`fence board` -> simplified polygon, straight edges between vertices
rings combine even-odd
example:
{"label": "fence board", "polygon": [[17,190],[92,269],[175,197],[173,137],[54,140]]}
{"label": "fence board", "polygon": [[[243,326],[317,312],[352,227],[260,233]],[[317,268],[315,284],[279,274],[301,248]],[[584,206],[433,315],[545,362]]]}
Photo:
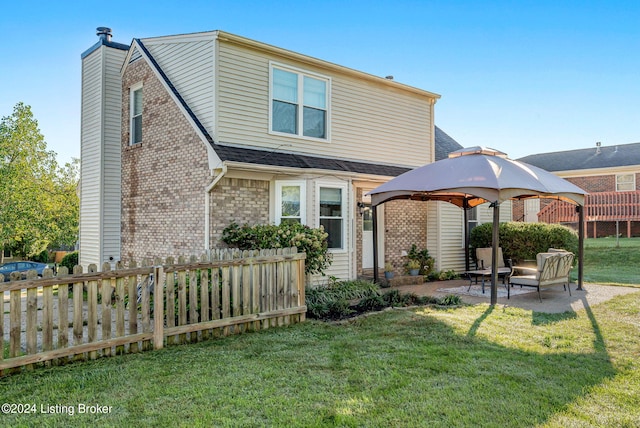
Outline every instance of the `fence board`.
{"label": "fence board", "polygon": [[[210,293],[209,272],[209,268],[203,268],[200,272],[200,321],[205,322],[210,320],[210,312],[209,299]],[[205,329],[202,333],[202,339],[205,340],[209,338],[209,331]],[[206,263],[208,260],[206,255],[202,255],[201,260],[202,263]]]}
{"label": "fence board", "polygon": [[[92,280],[87,282],[88,320],[88,342],[95,342],[97,339],[97,332],[98,310],[97,300],[98,294],[98,280]],[[89,359],[97,359],[97,354],[96,350],[89,351]],[[90,273],[96,272],[97,268],[95,264],[91,264],[88,269]]]}
{"label": "fence board", "polygon": [[[115,296],[116,318],[116,329],[115,331],[116,337],[121,337],[125,335],[125,277],[119,277],[115,279]],[[125,350],[124,345],[120,345],[115,348],[116,355],[124,354]],[[124,266],[121,261],[116,264],[116,270],[122,270]]]}
{"label": "fence board", "polygon": [[[125,276],[125,280],[128,292],[129,314],[129,335],[134,335],[138,334],[138,321],[137,317],[138,311],[137,304],[138,306],[137,295],[137,283],[138,278],[136,273]],[[140,351],[140,344],[136,341],[132,341],[129,346],[130,352],[134,353]],[[134,260],[129,263],[129,269],[134,269],[138,266]]]}
{"label": "fence board", "polygon": [[[188,323],[193,324],[198,322],[198,270],[193,267],[189,269],[189,283],[188,288],[189,302],[189,318]],[[189,338],[190,341],[193,342],[197,341],[197,334],[191,334]],[[192,265],[198,262],[197,256],[191,256],[190,261]]]}
{"label": "fence board", "polygon": [[[58,296],[58,348],[65,348],[68,346],[69,338],[69,284],[62,283],[57,286]],[[58,268],[58,277],[62,278],[68,275],[68,268],[64,266]]]}
{"label": "fence board", "polygon": [[[183,325],[187,324],[186,294],[186,271],[182,270],[178,272],[178,325]],[[179,343],[186,343],[186,334],[181,334],[178,339]],[[186,262],[185,258],[181,255],[178,260],[178,264],[185,264]]]}
{"label": "fence board", "polygon": [[[74,306],[73,325],[74,345],[79,345],[83,343],[83,303],[84,299],[83,292],[83,282],[77,282],[73,284],[73,308]],[[75,266],[73,271],[75,275],[81,275],[83,270],[82,266]],[[75,359],[82,359],[83,355],[77,355]]]}
{"label": "fence board", "polygon": [[[300,301],[303,290],[304,255],[293,249],[282,251],[247,251],[229,250],[212,252],[209,257],[192,258],[186,264],[183,257],[176,266],[169,258],[164,266],[158,259],[152,268],[146,260],[140,269],[132,261],[127,269],[119,261],[113,271],[108,263],[101,266],[101,272],[92,264],[85,275],[80,267],[75,267],[73,276],[62,270],[57,278],[46,272],[41,280],[30,277],[24,281],[12,274],[10,283],[0,283],[0,293],[9,292],[9,301],[1,306],[4,313],[8,309],[8,325],[0,316],[0,335],[3,347],[8,345],[10,355],[4,359],[0,352],[0,374],[11,372],[22,366],[57,363],[57,359],[89,359],[154,348],[160,349],[174,337],[189,337],[193,341],[210,336],[211,332],[227,334],[269,327],[271,319],[295,321],[302,318],[306,308]],[[69,339],[69,319],[73,320],[72,343]],[[176,325],[175,309],[177,305],[179,321]]]}
{"label": "fence board", "polygon": [[[140,284],[142,297],[141,302],[141,316],[142,332],[145,333],[151,332],[150,315],[150,293],[149,286],[152,279],[151,275],[145,272],[140,279]],[[142,341],[142,350],[145,351],[151,349],[151,344],[149,340]],[[143,260],[142,265],[143,268],[151,266],[150,260]]]}
{"label": "fence board", "polygon": [[[102,338],[107,340],[111,338],[111,279],[103,279],[101,285],[101,291],[100,289],[102,308]],[[102,266],[102,271],[107,272],[111,270],[111,267],[109,263],[105,262]],[[111,356],[111,348],[106,348],[102,350],[104,356]]]}
{"label": "fence board", "polygon": [[[174,327],[176,322],[175,317],[175,305],[172,303],[175,302],[175,278],[173,272],[169,275],[165,275],[165,281],[166,309],[165,307],[166,315],[166,321],[167,327]],[[166,260],[165,264],[167,268],[174,266],[174,258],[169,256]],[[178,342],[178,338],[174,336],[167,337],[167,344],[174,344]]]}

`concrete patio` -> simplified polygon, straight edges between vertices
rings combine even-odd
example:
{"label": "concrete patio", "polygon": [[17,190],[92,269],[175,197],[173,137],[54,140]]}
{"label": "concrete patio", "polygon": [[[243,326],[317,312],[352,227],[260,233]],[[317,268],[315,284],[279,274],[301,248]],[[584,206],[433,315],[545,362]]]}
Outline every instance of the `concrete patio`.
{"label": "concrete patio", "polygon": [[[591,284],[584,284],[583,290],[577,290],[577,284],[571,283],[571,296],[560,284],[541,288],[541,303],[536,288],[524,287],[527,292],[523,294],[513,295],[509,298],[498,296],[497,305],[516,307],[537,312],[554,313],[560,313],[568,311],[575,311],[599,304],[619,295],[640,292],[640,287],[632,287]],[[484,295],[476,296],[464,294],[469,284],[469,280],[459,280],[427,282],[418,284],[394,286],[390,289],[396,289],[404,293],[414,293],[420,296],[430,296],[441,297],[451,294],[459,295],[463,302],[473,304],[483,303],[490,304],[490,282],[486,282]],[[459,288],[462,292],[458,293],[447,291],[440,291],[440,289]],[[499,281],[498,288],[506,291],[503,284]],[[511,290],[520,290],[520,286],[514,286]]]}

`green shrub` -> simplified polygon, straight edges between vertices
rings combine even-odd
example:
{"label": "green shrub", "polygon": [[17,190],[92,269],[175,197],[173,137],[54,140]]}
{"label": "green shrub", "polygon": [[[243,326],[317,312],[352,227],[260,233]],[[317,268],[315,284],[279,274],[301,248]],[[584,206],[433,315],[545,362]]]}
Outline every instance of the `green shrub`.
{"label": "green shrub", "polygon": [[445,306],[457,306],[462,304],[462,302],[461,297],[456,295],[451,294],[449,295],[442,297],[444,298],[439,299],[438,304]]}
{"label": "green shrub", "polygon": [[[550,248],[561,248],[577,254],[578,248],[578,237],[576,232],[569,228],[561,225],[541,223],[508,222],[499,224],[499,244],[503,250],[503,254],[506,259],[512,259],[515,263],[536,258],[536,253],[545,252]],[[492,223],[486,223],[476,227],[471,231],[470,238],[471,254],[475,256],[475,248],[492,247]]]}
{"label": "green shrub", "polygon": [[73,269],[78,263],[78,252],[76,251],[77,252],[72,252],[65,255],[61,261],[60,265],[65,266],[69,269],[69,273],[73,273]]}
{"label": "green shrub", "polygon": [[39,262],[42,263],[48,263],[50,258],[48,250],[44,250],[42,251],[33,257],[33,261]]}
{"label": "green shrub", "polygon": [[422,250],[418,250],[417,246],[414,243],[407,255],[407,261],[404,266],[405,271],[408,272],[412,269],[416,268],[410,266],[416,266],[420,268],[419,275],[426,275],[430,274],[433,269],[434,263],[434,259],[430,256],[428,251],[426,248]]}
{"label": "green shrub", "polygon": [[350,281],[338,281],[332,277],[326,286],[311,287],[307,287],[305,291],[305,302],[307,306],[307,315],[312,318],[322,319],[331,318],[329,319],[341,318],[348,315],[352,312],[350,308],[350,301],[378,294],[378,287],[373,283],[369,281],[358,280]]}
{"label": "green shrub", "polygon": [[295,247],[300,251],[306,253],[305,270],[306,274],[322,274],[331,264],[331,258],[328,252],[327,234],[322,227],[318,228],[313,228],[297,223],[282,223],[278,226],[274,225],[262,225],[250,226],[246,224],[241,226],[234,222],[223,230],[222,241],[232,247],[236,247],[242,250],[265,249]]}
{"label": "green shrub", "polygon": [[361,312],[379,311],[389,306],[385,301],[379,294],[375,293],[376,294],[371,294],[363,298],[355,305],[355,309]]}

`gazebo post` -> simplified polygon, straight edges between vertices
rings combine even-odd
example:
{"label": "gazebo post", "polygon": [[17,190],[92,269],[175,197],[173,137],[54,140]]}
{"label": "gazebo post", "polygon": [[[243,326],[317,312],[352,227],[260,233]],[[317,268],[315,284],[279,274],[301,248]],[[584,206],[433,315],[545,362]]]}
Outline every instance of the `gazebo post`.
{"label": "gazebo post", "polygon": [[585,233],[584,222],[584,206],[579,204],[576,208],[579,216],[578,233],[579,246],[578,251],[578,285],[577,290],[582,290],[583,282],[584,253],[584,237]]}
{"label": "gazebo post", "polygon": [[497,273],[498,267],[498,260],[499,234],[499,201],[495,201],[489,206],[493,207],[493,217],[492,240],[492,261],[491,284],[491,290],[490,303],[493,307],[497,302],[497,283],[498,277]]}
{"label": "gazebo post", "polygon": [[468,216],[469,204],[467,199],[465,198],[463,202],[464,222],[464,234],[465,256],[465,270],[468,271],[470,270],[469,257],[470,256],[469,251],[470,240],[469,239],[469,231]]}
{"label": "gazebo post", "polygon": [[377,205],[372,205],[372,216],[373,238],[373,271],[374,283],[378,283],[379,279],[378,266],[378,238],[377,215]]}

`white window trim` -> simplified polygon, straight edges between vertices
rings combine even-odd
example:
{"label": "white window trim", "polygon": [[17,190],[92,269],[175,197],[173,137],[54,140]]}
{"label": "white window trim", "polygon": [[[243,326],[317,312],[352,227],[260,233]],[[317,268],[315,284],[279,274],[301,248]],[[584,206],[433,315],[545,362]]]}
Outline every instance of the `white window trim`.
{"label": "white window trim", "polygon": [[[269,61],[269,115],[268,134],[289,137],[299,139],[323,142],[324,143],[331,142],[331,78],[317,73],[280,63]],[[298,90],[298,106],[304,107],[303,93],[304,89],[300,82],[303,76],[306,76],[325,81],[326,83],[326,138],[320,138],[305,136],[303,135],[304,129],[302,122],[303,108],[298,108],[298,122],[299,126],[298,133],[295,134],[273,131],[273,68],[279,69],[297,74],[299,79]]]}
{"label": "white window trim", "polygon": [[306,181],[302,180],[283,180],[281,181],[276,181],[275,184],[275,224],[280,225],[282,218],[282,187],[287,186],[300,186],[300,212],[301,224],[306,225],[307,223],[306,208],[307,204],[306,193]]}
{"label": "white window trim", "polygon": [[[616,192],[630,191],[634,191],[636,188],[636,174],[634,173],[625,173],[621,174],[616,174],[615,179],[615,188]],[[619,187],[618,179],[623,176],[628,176],[628,175],[632,176],[632,180],[631,185],[632,183],[632,187],[631,189],[623,190],[619,190],[618,185]]]}
{"label": "white window trim", "polygon": [[[138,90],[142,89],[144,83],[140,82],[133,85],[129,88],[129,129],[129,145],[140,144],[138,143],[134,143],[133,117],[134,105],[134,92]],[[143,97],[143,105],[144,103],[144,95]]]}
{"label": "white window trim", "polygon": [[320,228],[320,220],[321,218],[319,209],[320,201],[320,188],[336,188],[342,190],[342,201],[341,208],[342,214],[341,219],[343,220],[342,225],[342,238],[343,248],[329,248],[328,251],[332,253],[347,253],[349,249],[349,244],[346,239],[348,235],[347,230],[351,217],[348,208],[348,188],[346,184],[327,182],[316,182],[314,209],[316,212],[315,227]]}

